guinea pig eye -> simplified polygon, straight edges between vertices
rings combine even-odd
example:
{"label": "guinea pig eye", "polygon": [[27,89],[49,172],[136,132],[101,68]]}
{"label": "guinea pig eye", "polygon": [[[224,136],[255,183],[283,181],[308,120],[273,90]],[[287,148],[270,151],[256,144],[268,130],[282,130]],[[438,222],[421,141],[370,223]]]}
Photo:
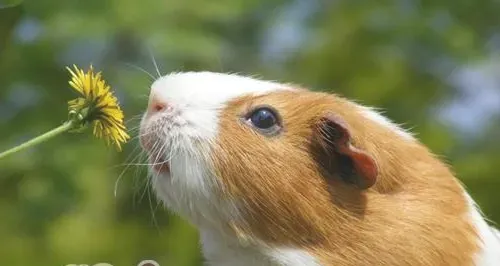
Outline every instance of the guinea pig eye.
{"label": "guinea pig eye", "polygon": [[247,122],[259,131],[267,135],[272,135],[276,133],[280,130],[280,120],[278,115],[276,111],[269,107],[260,107],[255,109],[247,115]]}

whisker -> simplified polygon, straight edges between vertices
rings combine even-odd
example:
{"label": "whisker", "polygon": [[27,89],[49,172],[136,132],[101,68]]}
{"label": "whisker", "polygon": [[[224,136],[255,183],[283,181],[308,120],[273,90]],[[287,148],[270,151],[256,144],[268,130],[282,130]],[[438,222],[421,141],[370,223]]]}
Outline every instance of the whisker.
{"label": "whisker", "polygon": [[[115,182],[114,190],[114,194],[115,198],[117,197],[117,193],[119,184],[124,175],[129,168],[131,166],[135,164],[127,164],[125,168],[122,171]],[[134,149],[127,158],[126,160],[127,162],[130,158],[140,146],[138,145],[136,145],[136,147]],[[142,152],[140,149],[139,152],[132,160],[133,161],[139,157]]]}
{"label": "whisker", "polygon": [[150,77],[152,82],[153,82],[157,79],[155,77],[143,68],[140,67],[131,63],[125,62],[121,62],[127,66],[139,71],[142,71],[140,72],[144,73]]}
{"label": "whisker", "polygon": [[162,75],[161,74],[156,61],[152,51],[148,46],[147,48],[149,53],[152,60],[154,66],[158,75],[158,78],[161,78]]}
{"label": "whisker", "polygon": [[[156,202],[157,202],[155,207],[153,211],[155,214],[158,209],[158,207],[162,205],[162,202],[161,201],[157,199]],[[160,236],[162,234],[160,230],[158,232]]]}
{"label": "whisker", "polygon": [[[159,142],[156,142],[153,149],[151,150],[154,151],[150,154],[152,155],[156,154],[156,155],[153,162],[156,163],[164,150],[164,149],[166,146]],[[146,190],[145,190],[139,200],[140,202],[144,198]],[[148,179],[147,186],[145,187],[150,187],[151,185],[151,180]],[[148,156],[148,159],[151,160],[152,158]]]}
{"label": "whisker", "polygon": [[132,133],[138,133],[140,131],[141,127],[141,125],[138,125],[130,128],[129,129],[128,131]]}
{"label": "whisker", "polygon": [[141,134],[137,134],[137,135],[130,138],[128,142],[131,142],[136,141],[142,137],[146,137],[145,136],[157,134],[160,130],[155,130],[157,131],[152,131]]}
{"label": "whisker", "polygon": [[[142,187],[141,182],[147,189],[149,177],[149,174],[146,175],[146,178],[140,178],[140,174],[141,175],[143,170],[148,168],[144,167],[136,167],[134,175],[134,186],[133,203],[134,207],[136,203],[140,201],[136,200],[138,192],[140,191],[141,185]],[[143,152],[139,158],[139,161],[142,161],[147,160],[146,157],[147,154]]]}
{"label": "whisker", "polygon": [[138,200],[138,202],[143,202],[141,201],[145,198],[144,197],[148,191],[151,187],[151,179],[150,177],[146,179],[146,183],[143,191],[141,194],[141,195]]}
{"label": "whisker", "polygon": [[[147,171],[147,167],[136,167],[135,172],[135,176],[139,178],[142,173],[143,169],[146,169]],[[142,152],[140,158],[139,156],[139,161],[144,161],[148,159],[146,158],[145,158],[147,154],[144,152]],[[144,182],[147,182],[147,178],[145,179],[146,181]]]}
{"label": "whisker", "polygon": [[[145,166],[149,164],[141,163],[141,162],[145,153],[144,151],[140,149],[141,147],[140,145],[136,145],[133,150],[128,156],[125,161],[127,163],[119,165],[113,166],[114,167],[125,166],[115,182],[114,189],[114,196],[117,197],[119,185],[121,181],[130,167],[135,166],[136,170],[134,177],[139,177],[138,171],[141,170],[141,166]],[[159,127],[154,130],[142,134],[138,134],[129,141],[134,141],[141,137],[146,136],[152,134],[156,134],[162,129]],[[138,126],[129,131],[135,131],[141,128]],[[133,159],[129,158],[133,157]],[[139,150],[139,152],[136,151]]]}
{"label": "whisker", "polygon": [[125,121],[125,123],[129,123],[138,119],[142,119],[143,114],[141,113],[142,114],[138,114],[133,116]]}
{"label": "whisker", "polygon": [[[129,133],[133,135],[141,133],[140,132],[140,128],[141,130],[140,126],[136,126],[136,127],[129,128],[128,131]],[[133,137],[137,137],[139,136],[135,136]]]}
{"label": "whisker", "polygon": [[156,218],[155,210],[153,208],[153,203],[151,199],[151,189],[149,189],[148,192],[148,197],[149,205],[152,217],[153,223],[159,234],[161,235],[161,232],[158,224]]}
{"label": "whisker", "polygon": [[[125,160],[127,162],[130,160],[130,163],[126,163],[124,164],[113,166],[114,167],[125,166],[115,182],[114,191],[114,196],[117,197],[117,193],[119,184],[127,170],[132,166],[139,166],[148,165],[139,163],[141,161],[136,159],[140,159],[143,154],[145,152],[141,150],[141,146],[140,145],[136,145],[132,152],[131,152]],[[144,134],[139,134],[133,138],[131,139],[134,140],[140,137],[145,136],[149,134],[154,134],[158,133],[155,131],[151,131],[153,132],[148,132]],[[139,152],[134,156],[134,155],[139,148]],[[133,155],[134,157],[131,161],[130,159]],[[137,163],[133,162],[137,161]]]}
{"label": "whisker", "polygon": [[[138,202],[141,202],[146,192],[149,188],[150,184],[150,177],[146,178],[146,183],[144,189],[144,190],[141,194],[141,195],[138,200]],[[150,161],[151,159],[152,153],[153,155],[158,146],[159,142],[155,142],[151,150],[152,152],[150,154],[146,154],[146,161]],[[135,199],[135,194],[134,197]]]}

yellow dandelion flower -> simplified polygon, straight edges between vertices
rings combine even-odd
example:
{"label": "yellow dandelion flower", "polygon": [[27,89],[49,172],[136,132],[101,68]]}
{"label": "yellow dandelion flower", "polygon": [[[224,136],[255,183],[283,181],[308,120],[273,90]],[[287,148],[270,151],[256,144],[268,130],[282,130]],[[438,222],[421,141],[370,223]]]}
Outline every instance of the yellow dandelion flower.
{"label": "yellow dandelion flower", "polygon": [[130,137],[127,133],[123,122],[124,116],[117,99],[113,94],[110,88],[103,79],[100,72],[95,73],[92,67],[86,72],[73,65],[74,69],[67,68],[71,75],[71,79],[68,83],[82,96],[68,102],[69,106],[69,119],[61,125],[45,133],[31,139],[6,151],[0,153],[0,159],[30,147],[37,145],[65,132],[72,131],[80,131],[89,125],[93,125],[93,134],[98,138],[104,138],[108,144],[114,143],[119,150],[121,150],[121,144],[125,143]]}
{"label": "yellow dandelion flower", "polygon": [[70,86],[76,90],[82,96],[68,102],[70,113],[78,114],[84,125],[89,124],[93,124],[93,134],[98,138],[104,138],[108,144],[113,143],[121,151],[121,144],[126,142],[129,138],[124,125],[124,116],[117,99],[113,94],[110,88],[102,78],[101,72],[94,73],[92,65],[86,73],[74,65],[73,69],[67,68],[71,75]]}

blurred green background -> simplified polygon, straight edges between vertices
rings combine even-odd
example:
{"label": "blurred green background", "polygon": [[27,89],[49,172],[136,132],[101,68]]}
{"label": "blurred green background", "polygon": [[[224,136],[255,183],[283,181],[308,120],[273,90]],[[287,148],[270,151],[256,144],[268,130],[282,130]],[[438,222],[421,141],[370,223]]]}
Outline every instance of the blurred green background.
{"label": "blurred green background", "polygon": [[[128,128],[138,127],[140,113],[146,106],[150,78],[131,64],[155,73],[149,51],[154,55],[163,74],[173,71],[203,70],[240,73],[302,84],[320,90],[335,91],[365,104],[383,108],[388,117],[417,133],[418,138],[449,163],[492,221],[500,222],[500,18],[500,2],[493,0],[462,1],[456,0],[341,1],[297,0],[221,0],[205,1],[104,0],[27,1],[17,6],[18,1],[0,0],[0,150],[4,150],[58,125],[65,120],[67,113],[66,101],[75,96],[67,84],[68,76],[64,66],[74,64],[85,68],[92,63],[104,76],[116,91],[126,115]],[[145,168],[128,164],[141,163],[137,140],[130,142],[122,153],[107,148],[102,141],[97,141],[88,133],[79,135],[68,134],[0,161],[0,265],[52,265],[110,263],[117,265],[135,265],[143,259],[154,259],[162,265],[201,265],[196,231],[180,219],[170,215],[158,203],[148,188]]]}

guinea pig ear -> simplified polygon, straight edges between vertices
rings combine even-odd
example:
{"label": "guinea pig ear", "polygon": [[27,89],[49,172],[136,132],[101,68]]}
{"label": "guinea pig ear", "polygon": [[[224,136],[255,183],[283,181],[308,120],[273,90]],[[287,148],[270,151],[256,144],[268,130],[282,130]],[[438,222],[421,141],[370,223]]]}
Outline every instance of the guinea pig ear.
{"label": "guinea pig ear", "polygon": [[328,113],[317,122],[317,128],[314,134],[318,150],[316,158],[320,165],[327,175],[333,178],[338,176],[343,181],[347,183],[356,185],[359,189],[366,189],[374,185],[377,179],[378,171],[375,160],[366,152],[355,147],[351,143],[351,134],[348,125],[343,118],[333,113]]}

